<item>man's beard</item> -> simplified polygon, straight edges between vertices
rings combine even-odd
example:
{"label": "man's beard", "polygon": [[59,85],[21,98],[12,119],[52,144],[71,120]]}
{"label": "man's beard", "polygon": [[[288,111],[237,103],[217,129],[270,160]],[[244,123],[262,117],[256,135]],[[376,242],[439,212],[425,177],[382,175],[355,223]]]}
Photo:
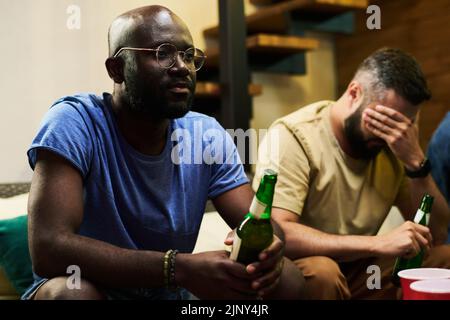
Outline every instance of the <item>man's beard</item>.
{"label": "man's beard", "polygon": [[164,97],[156,95],[152,95],[149,91],[144,89],[146,87],[138,84],[143,82],[132,80],[131,79],[127,82],[126,91],[127,103],[130,107],[131,111],[145,115],[150,116],[155,119],[171,119],[180,118],[187,114],[190,110],[193,98],[193,94],[190,94],[186,102],[182,101],[173,102]]}
{"label": "man's beard", "polygon": [[359,158],[368,159],[373,159],[385,146],[375,146],[369,147],[367,143],[371,140],[377,141],[381,139],[375,139],[365,140],[361,127],[362,112],[364,108],[361,105],[354,113],[344,120],[344,133],[355,156]]}

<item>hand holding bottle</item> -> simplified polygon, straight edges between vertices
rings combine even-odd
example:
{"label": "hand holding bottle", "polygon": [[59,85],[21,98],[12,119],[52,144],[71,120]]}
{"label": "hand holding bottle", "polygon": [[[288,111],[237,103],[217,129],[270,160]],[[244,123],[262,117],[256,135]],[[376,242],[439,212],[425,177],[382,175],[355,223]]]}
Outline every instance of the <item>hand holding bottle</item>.
{"label": "hand holding bottle", "polygon": [[[252,282],[251,287],[258,291],[258,296],[266,296],[272,292],[278,284],[283,267],[284,244],[275,234],[273,237],[273,242],[258,255],[259,261],[253,262],[245,266],[246,270],[248,274],[257,277]],[[224,242],[227,245],[232,245],[235,233],[233,229],[228,235]]]}
{"label": "hand holding bottle", "polygon": [[[404,224],[406,231],[403,233],[407,233],[409,241],[406,242],[406,247],[409,247],[404,254],[399,254],[395,262],[391,278],[392,283],[398,287],[400,284],[400,279],[398,273],[403,270],[414,268],[421,268],[423,260],[426,251],[430,249],[432,242],[432,238],[431,233],[428,227],[431,210],[434,199],[431,195],[425,194],[422,198],[422,200],[414,218],[414,222],[408,222]],[[414,250],[410,250],[412,243]]]}
{"label": "hand holding bottle", "polygon": [[256,280],[252,282],[252,288],[258,291],[258,296],[263,296],[268,294],[274,290],[278,283],[282,272],[284,245],[282,241],[274,235],[271,219],[271,212],[277,178],[277,173],[270,169],[265,169],[257,191],[250,206],[249,211],[233,234],[233,241],[225,240],[225,244],[232,244],[233,247],[229,258],[246,266],[248,274],[257,276]]}
{"label": "hand holding bottle", "polygon": [[195,254],[178,254],[176,258],[175,280],[176,284],[187,289],[200,299],[234,299],[239,300],[256,299],[258,295],[257,290],[252,288],[252,281],[256,280],[256,275],[249,274],[246,270],[245,266],[229,259],[228,251],[223,250],[219,251],[204,252]]}
{"label": "hand holding bottle", "polygon": [[423,249],[428,252],[432,243],[432,239],[430,231],[428,227],[410,221],[406,221],[400,226],[386,234],[375,237],[375,242],[374,251],[377,256],[402,257],[411,258],[415,256]]}

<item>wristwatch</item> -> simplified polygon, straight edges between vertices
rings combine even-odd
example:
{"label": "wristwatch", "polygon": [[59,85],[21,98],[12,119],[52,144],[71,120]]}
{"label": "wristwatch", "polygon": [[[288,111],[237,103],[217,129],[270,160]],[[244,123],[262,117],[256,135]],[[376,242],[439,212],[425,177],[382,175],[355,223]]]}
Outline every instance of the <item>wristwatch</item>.
{"label": "wristwatch", "polygon": [[426,158],[425,158],[420,165],[420,167],[419,169],[415,171],[412,171],[408,170],[405,166],[405,174],[410,178],[422,178],[427,176],[431,171],[431,166],[430,161]]}

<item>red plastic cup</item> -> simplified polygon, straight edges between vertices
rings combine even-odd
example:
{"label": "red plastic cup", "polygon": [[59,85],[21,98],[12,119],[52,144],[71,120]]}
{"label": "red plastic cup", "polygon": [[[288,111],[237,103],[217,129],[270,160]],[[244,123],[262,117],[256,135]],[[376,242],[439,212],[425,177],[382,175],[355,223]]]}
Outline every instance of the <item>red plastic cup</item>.
{"label": "red plastic cup", "polygon": [[400,280],[403,293],[403,300],[411,300],[411,290],[410,285],[414,282],[422,280],[441,279],[450,279],[450,270],[441,268],[418,268],[412,269],[403,270],[398,273]]}
{"label": "red plastic cup", "polygon": [[450,300],[450,279],[433,279],[429,280],[422,280],[414,282],[410,285],[411,293],[411,300]]}

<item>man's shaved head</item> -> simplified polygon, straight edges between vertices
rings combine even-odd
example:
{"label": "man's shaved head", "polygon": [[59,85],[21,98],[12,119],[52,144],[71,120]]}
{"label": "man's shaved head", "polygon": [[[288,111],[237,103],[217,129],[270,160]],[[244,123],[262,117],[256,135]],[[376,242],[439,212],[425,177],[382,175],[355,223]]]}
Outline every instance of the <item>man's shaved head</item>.
{"label": "man's shaved head", "polygon": [[195,90],[196,76],[196,71],[189,68],[184,61],[184,55],[178,54],[175,63],[169,68],[160,66],[156,51],[149,51],[127,50],[115,58],[114,56],[121,48],[126,47],[156,50],[161,44],[169,44],[175,47],[180,53],[194,46],[192,37],[185,23],[169,9],[155,5],[134,9],[121,15],[114,20],[109,29],[109,57],[106,61],[106,67],[111,78],[114,82],[114,100],[119,104],[133,112],[150,116],[154,119],[175,118],[183,116],[189,111]]}
{"label": "man's shaved head", "polygon": [[156,5],[137,8],[129,11],[117,17],[112,23],[109,29],[108,37],[109,47],[109,56],[113,56],[120,48],[125,46],[140,47],[145,46],[144,39],[153,38],[153,33],[162,31],[165,25],[172,23],[176,25],[182,30],[190,34],[186,25],[178,16],[169,9],[165,7]]}

